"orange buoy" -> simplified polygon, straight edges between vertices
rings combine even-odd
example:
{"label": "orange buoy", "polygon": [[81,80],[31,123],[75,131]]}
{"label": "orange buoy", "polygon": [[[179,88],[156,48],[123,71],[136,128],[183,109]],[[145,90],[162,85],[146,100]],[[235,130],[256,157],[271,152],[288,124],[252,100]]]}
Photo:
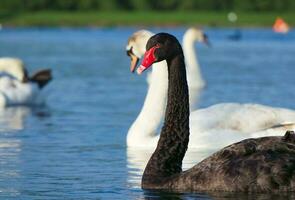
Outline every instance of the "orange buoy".
{"label": "orange buoy", "polygon": [[290,29],[289,26],[282,18],[278,17],[275,22],[273,26],[273,31],[279,33],[288,33],[289,29]]}

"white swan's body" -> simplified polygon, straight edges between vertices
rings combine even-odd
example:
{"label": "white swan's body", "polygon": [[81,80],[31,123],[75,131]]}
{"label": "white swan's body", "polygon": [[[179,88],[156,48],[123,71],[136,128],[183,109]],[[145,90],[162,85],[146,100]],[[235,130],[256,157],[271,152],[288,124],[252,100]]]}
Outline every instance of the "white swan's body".
{"label": "white swan's body", "polygon": [[[200,151],[215,150],[244,139],[265,136],[283,135],[288,130],[295,130],[295,112],[287,109],[277,108],[255,104],[222,103],[224,104],[218,104],[204,109],[200,109],[190,113],[190,130],[191,132],[190,136],[189,149],[196,148]],[[133,145],[135,147],[147,147],[152,148],[156,147],[160,135],[148,135],[139,133],[135,136],[138,143]]]}
{"label": "white swan's body", "polygon": [[44,99],[42,97],[40,93],[41,92],[39,87],[37,83],[29,82],[25,83],[21,82],[20,81],[9,76],[1,76],[0,79],[0,107],[4,107],[18,105],[41,105],[44,103]]}
{"label": "white swan's body", "polygon": [[[201,151],[211,149],[217,149],[246,138],[267,136],[272,135],[282,135],[288,130],[294,130],[295,115],[295,111],[291,110],[266,106],[255,104],[222,103],[206,108],[191,112],[190,119],[190,136],[189,149],[196,148]],[[155,64],[152,68],[152,74],[150,79],[148,92],[142,109],[139,115],[129,130],[127,136],[127,147],[140,147],[155,148],[159,138],[157,134],[157,129],[161,122],[166,104],[168,81],[167,66],[155,66],[158,65],[166,65],[165,62]],[[188,31],[185,35],[183,47],[186,58],[188,82],[190,96],[194,97],[198,90],[203,87],[205,83],[202,79],[196,58],[192,42],[193,33]],[[136,56],[140,58],[145,53],[145,45],[152,33],[138,31],[129,42],[127,49],[131,49]],[[190,97],[191,108],[195,99]]]}
{"label": "white swan's body", "polygon": [[18,59],[14,58],[0,58],[0,107],[4,107],[18,105],[40,105],[44,103],[44,99],[41,94],[41,88],[37,82],[30,81],[26,73],[26,69],[25,69],[22,61]]}
{"label": "white swan's body", "polygon": [[295,126],[293,122],[295,122],[295,112],[287,109],[277,108],[255,104],[222,103],[224,104],[218,104],[204,109],[200,109],[190,113],[190,128],[191,134],[190,139],[189,148],[198,148],[198,150],[203,151],[210,149],[215,150],[247,138],[252,138],[264,136],[268,136],[283,135],[288,130],[294,130]]}

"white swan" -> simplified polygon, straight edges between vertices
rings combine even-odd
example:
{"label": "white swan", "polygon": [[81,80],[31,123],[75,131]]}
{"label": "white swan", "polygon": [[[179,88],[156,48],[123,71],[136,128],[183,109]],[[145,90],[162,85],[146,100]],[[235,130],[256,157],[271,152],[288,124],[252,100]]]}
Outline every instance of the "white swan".
{"label": "white swan", "polygon": [[[247,104],[226,103],[214,105],[208,108],[198,110],[191,113],[190,120],[190,126],[191,134],[190,138],[189,149],[196,148],[201,151],[210,148],[218,149],[237,141],[251,137],[258,137],[272,135],[282,135],[288,130],[294,130],[295,115],[295,111],[291,110],[266,106],[255,104]],[[163,116],[167,97],[167,86],[168,82],[167,73],[167,67],[155,65],[166,65],[166,62],[155,63],[152,69],[152,74],[148,91],[143,107],[139,115],[128,131],[127,138],[127,147],[156,147],[157,142],[159,137],[156,132],[157,128],[160,123]],[[127,47],[127,52],[131,58],[131,72],[135,69],[138,59],[144,55],[146,42],[153,34],[147,31],[139,31],[132,35],[129,39]],[[197,74],[188,74],[189,86],[189,91],[191,94],[193,76]],[[204,82],[200,77],[202,76],[197,76],[196,81],[202,87]],[[184,53],[187,53],[189,45],[183,44],[184,48]],[[189,61],[186,60],[188,67],[189,72]],[[258,120],[252,121],[254,117]]]}
{"label": "white swan", "polygon": [[44,103],[44,101],[40,93],[42,88],[51,80],[51,71],[48,69],[37,71],[33,76],[29,77],[25,69],[21,60],[12,58],[0,58],[0,107],[4,107],[16,105],[40,105]]}

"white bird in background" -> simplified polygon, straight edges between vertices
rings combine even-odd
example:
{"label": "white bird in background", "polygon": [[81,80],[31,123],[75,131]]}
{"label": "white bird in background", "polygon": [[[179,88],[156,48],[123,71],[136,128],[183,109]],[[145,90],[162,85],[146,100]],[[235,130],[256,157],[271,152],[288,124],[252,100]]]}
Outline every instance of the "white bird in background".
{"label": "white bird in background", "polygon": [[27,73],[22,61],[20,59],[7,57],[4,57],[0,58],[0,74],[3,75],[9,75],[22,82],[24,81],[26,80],[24,80],[27,75]]}
{"label": "white bird in background", "polygon": [[[217,149],[246,138],[267,136],[272,135],[283,135],[286,131],[295,129],[295,111],[281,108],[277,108],[256,104],[221,103],[223,104],[217,104],[207,108],[194,111],[190,113],[190,136],[189,149],[196,148],[201,151],[211,149]],[[142,110],[130,128],[127,135],[127,147],[142,147],[155,148],[159,138],[157,134],[157,129],[160,124],[163,117],[166,103],[168,83],[167,70],[166,61],[153,64],[148,90]],[[196,88],[202,88],[204,84],[194,50],[193,40],[206,41],[203,33],[199,30],[190,29],[185,33],[183,47],[186,60],[189,92],[191,96]],[[130,70],[134,71],[138,61],[145,53],[145,47],[148,39],[154,34],[146,30],[142,30],[135,33],[129,38],[127,46],[127,53],[131,58],[131,65]],[[195,103],[190,99],[191,106]]]}
{"label": "white bird in background", "polygon": [[0,58],[0,107],[4,107],[16,105],[40,105],[44,103],[44,99],[43,99],[41,94],[41,90],[52,78],[50,69],[46,69],[40,70],[35,73],[29,77],[27,71],[24,66],[22,61],[20,59],[12,58]]}

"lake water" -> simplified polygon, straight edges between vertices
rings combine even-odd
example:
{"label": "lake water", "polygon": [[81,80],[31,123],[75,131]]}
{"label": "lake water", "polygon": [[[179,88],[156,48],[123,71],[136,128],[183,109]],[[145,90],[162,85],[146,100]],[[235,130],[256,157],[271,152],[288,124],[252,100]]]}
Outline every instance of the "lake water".
{"label": "lake water", "polygon": [[[75,29],[66,28],[52,29],[32,29],[4,29],[0,31],[0,56],[10,56],[22,58],[30,72],[42,67],[50,67],[53,71],[54,79],[43,92],[47,99],[47,106],[39,108],[14,107],[0,111],[0,199],[161,199],[167,197],[178,199],[250,199],[254,196],[223,194],[178,194],[144,191],[140,187],[141,173],[146,161],[144,159],[149,156],[149,152],[127,150],[125,140],[128,129],[141,109],[147,87],[145,76],[138,76],[129,72],[129,60],[124,50],[128,38],[137,28],[97,28]],[[274,34],[270,29],[241,29],[242,39],[237,41],[227,39],[235,31],[231,29],[205,29],[212,43],[211,49],[201,44],[196,45],[203,75],[207,85],[200,98],[199,108],[222,102],[252,102],[295,109],[295,67],[295,31],[285,35]],[[185,30],[184,28],[150,28],[155,32],[165,31],[174,34],[180,39]],[[184,163],[187,168],[196,163],[210,152],[195,152],[195,158]],[[292,195],[274,196],[275,199],[292,199]],[[270,199],[268,195],[254,195],[258,199]]]}

